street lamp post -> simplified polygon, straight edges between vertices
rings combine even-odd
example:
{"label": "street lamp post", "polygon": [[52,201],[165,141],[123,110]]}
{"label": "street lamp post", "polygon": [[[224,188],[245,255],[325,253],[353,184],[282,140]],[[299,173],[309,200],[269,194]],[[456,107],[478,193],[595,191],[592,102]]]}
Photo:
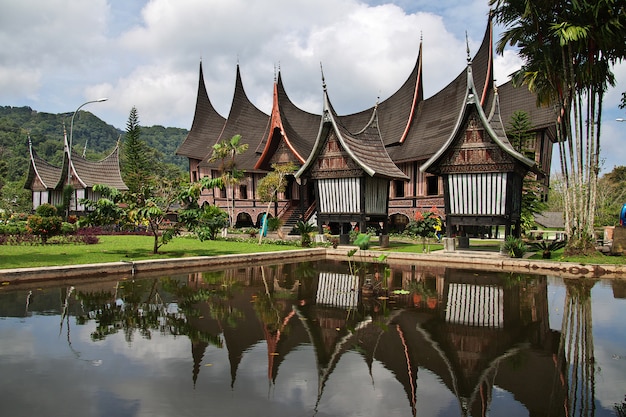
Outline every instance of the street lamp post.
{"label": "street lamp post", "polygon": [[[102,102],[107,101],[109,98],[100,98],[100,99],[88,101],[82,104],[77,108],[73,114],[71,119],[70,130],[70,134],[68,148],[68,163],[67,180],[67,184],[70,185],[72,184],[72,159],[71,155],[73,136],[73,127],[74,119],[79,110],[84,106],[91,103]],[[71,198],[67,208],[67,215],[69,216],[71,202]]]}
{"label": "street lamp post", "polygon": [[82,104],[76,109],[71,118],[70,133],[68,148],[68,185],[71,185],[71,153],[73,141],[73,127],[74,119],[79,110],[86,105],[92,103],[108,101],[108,98],[100,98],[100,99],[88,101]]}

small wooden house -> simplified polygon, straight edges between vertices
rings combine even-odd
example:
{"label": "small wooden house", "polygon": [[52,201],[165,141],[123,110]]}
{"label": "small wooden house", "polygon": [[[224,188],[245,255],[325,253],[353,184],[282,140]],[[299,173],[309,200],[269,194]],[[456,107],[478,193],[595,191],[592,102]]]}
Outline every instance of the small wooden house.
{"label": "small wooden house", "polygon": [[314,181],[317,200],[317,222],[321,234],[323,225],[341,224],[341,234],[348,234],[353,224],[365,233],[367,223],[380,224],[385,232],[387,223],[389,190],[390,182],[394,180],[409,180],[407,176],[396,166],[387,153],[378,126],[377,111],[375,107],[370,119],[361,129],[354,133],[350,132],[340,121],[331,104],[324,84],[324,105],[321,125],[312,152],[295,176],[302,181]]}
{"label": "small wooden house", "polygon": [[37,155],[33,148],[32,143],[29,138],[30,165],[25,188],[32,190],[32,209],[34,210],[40,205],[46,203],[58,206],[63,204],[63,190],[68,185],[72,185],[72,192],[69,212],[79,214],[85,211],[85,206],[78,201],[85,198],[95,201],[100,198],[99,194],[93,191],[93,185],[98,184],[103,184],[125,192],[128,188],[121,177],[119,158],[119,142],[111,153],[101,161],[90,161],[74,151],[68,152],[67,140],[65,140],[65,153],[62,167],[57,167],[50,164]]}
{"label": "small wooden house", "polygon": [[500,116],[497,92],[488,116],[483,109],[473,78],[471,62],[467,64],[467,84],[464,103],[460,110],[456,124],[449,137],[436,154],[421,166],[420,170],[442,177],[444,188],[444,203],[448,238],[454,233],[463,235],[465,226],[494,226],[503,225],[505,229],[505,236],[512,233],[519,236],[522,198],[522,184],[524,177],[531,169],[540,175],[535,162],[516,151],[507,139]]}

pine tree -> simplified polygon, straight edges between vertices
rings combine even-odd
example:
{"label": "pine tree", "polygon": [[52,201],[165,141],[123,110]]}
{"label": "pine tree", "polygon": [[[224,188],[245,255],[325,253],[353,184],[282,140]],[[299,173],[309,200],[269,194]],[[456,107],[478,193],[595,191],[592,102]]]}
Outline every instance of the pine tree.
{"label": "pine tree", "polygon": [[149,184],[152,178],[150,166],[151,163],[149,155],[151,154],[145,142],[140,139],[140,129],[137,109],[133,106],[130,112],[126,127],[125,141],[123,150],[122,171],[123,178],[131,193],[136,193],[145,185]]}

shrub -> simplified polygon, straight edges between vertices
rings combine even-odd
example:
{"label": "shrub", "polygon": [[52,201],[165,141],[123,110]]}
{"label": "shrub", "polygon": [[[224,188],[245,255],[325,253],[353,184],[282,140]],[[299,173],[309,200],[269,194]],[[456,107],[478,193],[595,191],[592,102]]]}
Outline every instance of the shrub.
{"label": "shrub", "polygon": [[248,228],[243,231],[247,234],[252,238],[256,237],[259,231],[258,229],[254,228]]}
{"label": "shrub", "polygon": [[527,246],[521,238],[508,235],[502,245],[501,250],[506,253],[513,258],[522,258],[527,250]]}
{"label": "shrub", "polygon": [[52,217],[57,215],[57,208],[54,206],[50,204],[46,203],[39,205],[36,210],[36,214],[42,217]]}
{"label": "shrub", "polygon": [[62,234],[66,235],[75,233],[76,229],[77,229],[76,225],[69,222],[62,222],[61,229],[61,234]]}
{"label": "shrub", "polygon": [[280,218],[276,217],[269,217],[267,221],[267,225],[268,231],[277,231],[281,227],[283,222]]}
{"label": "shrub", "polygon": [[551,259],[552,252],[563,248],[567,245],[565,240],[552,240],[548,241],[544,240],[533,242],[530,245],[532,249],[542,252],[542,259]]}
{"label": "shrub", "polygon": [[310,247],[312,242],[311,233],[315,231],[316,227],[310,223],[302,221],[298,221],[294,227],[295,231],[301,236],[301,247]]}
{"label": "shrub", "polygon": [[32,215],[28,217],[27,228],[28,232],[40,237],[43,243],[45,244],[49,237],[59,234],[61,230],[62,220],[61,216],[51,216],[45,217],[38,215]]}
{"label": "shrub", "polygon": [[11,220],[5,223],[0,223],[0,235],[19,235],[27,233],[27,222],[22,220],[16,221]]}

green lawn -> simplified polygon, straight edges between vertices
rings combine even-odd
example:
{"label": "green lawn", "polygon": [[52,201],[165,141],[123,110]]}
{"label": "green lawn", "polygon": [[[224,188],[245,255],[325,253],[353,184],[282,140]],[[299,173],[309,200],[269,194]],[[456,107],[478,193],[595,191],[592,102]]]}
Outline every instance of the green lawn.
{"label": "green lawn", "polygon": [[166,245],[161,247],[157,255],[152,255],[153,238],[149,236],[141,236],[125,235],[123,236],[100,236],[100,243],[92,245],[57,244],[41,245],[22,245],[18,246],[4,245],[0,246],[0,269],[97,263],[151,259],[162,259],[201,256],[210,256],[232,254],[262,252],[295,249],[300,246],[294,245],[279,245],[265,242],[261,245],[251,241],[220,240],[199,242],[196,238],[180,237],[176,238]]}
{"label": "green lawn", "polygon": [[[52,244],[46,245],[0,246],[0,269],[68,265],[152,259],[162,259],[198,256],[210,256],[287,250],[299,248],[299,241],[295,241],[291,244],[276,244],[265,241],[259,246],[255,239],[244,241],[240,240],[221,240],[201,242],[195,238],[179,237],[162,247],[157,255],[152,255],[153,238],[149,236],[139,236],[125,235],[123,236],[101,236],[99,243],[94,245]],[[563,249],[553,253],[552,261],[561,262],[574,262],[582,264],[626,264],[626,256],[608,256],[600,254],[586,257],[563,257]],[[376,250],[412,253],[424,253],[424,248],[421,242],[404,239],[390,240],[389,247],[383,249],[374,244],[371,249]],[[499,251],[499,243],[495,241],[471,240],[470,250],[480,250]],[[442,244],[430,244],[430,252],[443,249]],[[530,259],[541,259],[541,254],[534,254]]]}

